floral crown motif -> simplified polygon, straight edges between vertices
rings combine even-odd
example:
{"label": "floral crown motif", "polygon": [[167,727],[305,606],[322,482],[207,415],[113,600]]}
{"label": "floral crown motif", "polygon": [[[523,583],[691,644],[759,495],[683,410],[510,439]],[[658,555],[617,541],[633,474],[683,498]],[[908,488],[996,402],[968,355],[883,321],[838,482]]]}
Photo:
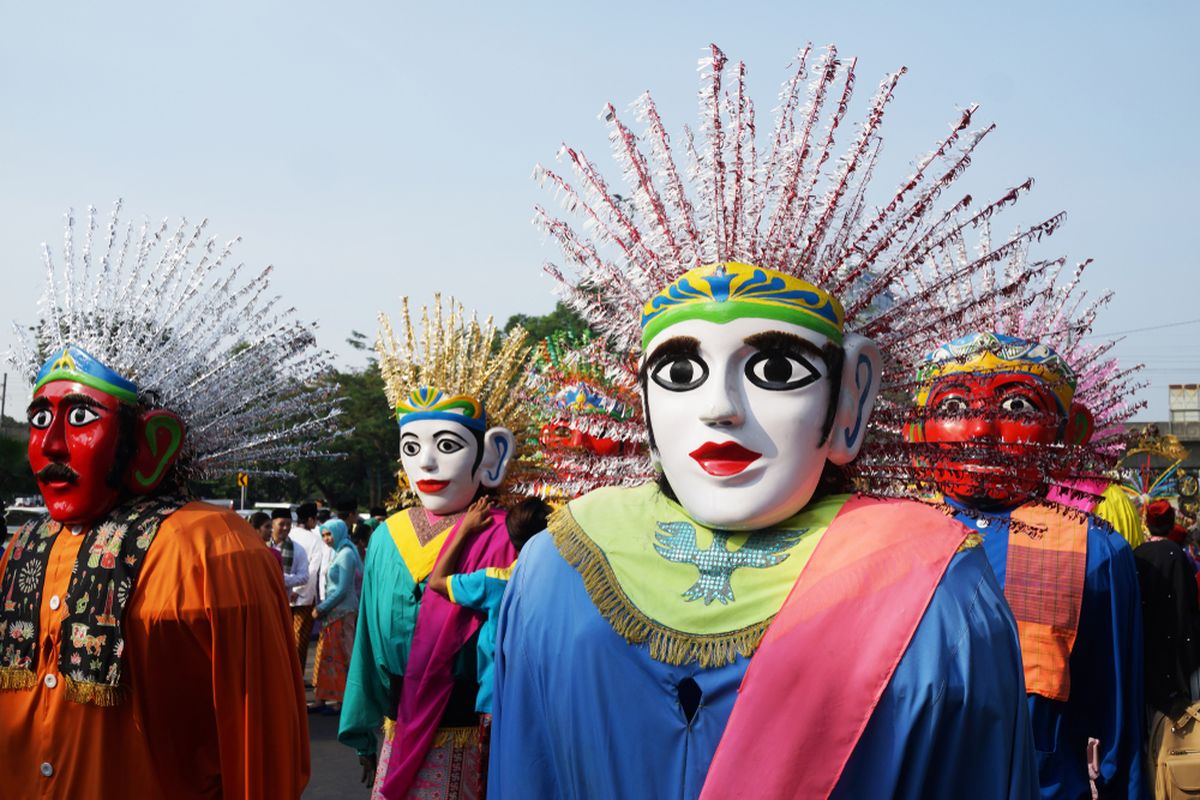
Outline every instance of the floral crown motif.
{"label": "floral crown motif", "polygon": [[70,380],[104,391],[124,403],[167,409],[181,417],[186,429],[181,460],[191,476],[202,479],[238,471],[264,475],[289,476],[286,463],[302,458],[329,457],[332,442],[346,433],[328,353],[317,349],[312,323],[301,322],[269,292],[271,267],[243,280],[241,267],[228,264],[239,238],[221,244],[206,235],[207,220],[193,226],[183,219],[172,228],[165,219],[159,225],[122,223],[119,199],[105,225],[94,209],[89,207],[82,242],[78,242],[74,215],[68,211],[61,262],[43,245],[46,280],[39,319],[32,328],[16,327],[18,344],[9,358],[38,389],[53,381]]}
{"label": "floral crown motif", "polygon": [[56,355],[52,356],[44,362],[36,377],[33,392],[37,392],[46,384],[54,381],[65,380],[81,383],[108,394],[129,405],[136,405],[138,401],[138,389],[136,384],[101,363],[85,350],[68,344]]}
{"label": "floral crown motif", "polygon": [[836,298],[811,283],[784,273],[737,262],[726,262],[692,268],[656,295],[644,306],[641,320],[643,349],[660,332],[671,325],[687,319],[702,319],[719,323],[742,317],[758,317],[794,323],[824,335],[840,345],[843,336],[844,310]]}
{"label": "floral crown motif", "polygon": [[423,386],[415,389],[405,398],[399,401],[396,406],[397,417],[400,425],[420,419],[440,419],[458,422],[482,433],[487,427],[487,419],[482,404],[475,398],[468,395],[456,395],[450,396],[438,389]]}

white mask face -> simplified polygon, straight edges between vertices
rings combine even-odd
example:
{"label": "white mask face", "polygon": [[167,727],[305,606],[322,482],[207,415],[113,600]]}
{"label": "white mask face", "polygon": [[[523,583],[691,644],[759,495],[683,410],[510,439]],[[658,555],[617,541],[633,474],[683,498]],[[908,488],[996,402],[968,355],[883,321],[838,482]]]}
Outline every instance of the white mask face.
{"label": "white mask face", "polygon": [[483,469],[474,469],[480,446],[475,436],[466,426],[451,421],[434,419],[419,419],[404,423],[400,431],[401,460],[405,473],[425,508],[436,514],[452,514],[463,510],[471,503],[480,485]]}
{"label": "white mask face", "polygon": [[830,451],[829,441],[822,442],[822,429],[833,390],[821,349],[829,339],[800,326],[774,320],[743,318],[720,324],[698,319],[682,321],[660,332],[646,347],[649,362],[646,403],[656,445],[656,455],[681,504],[690,516],[706,526],[729,530],[753,530],[771,526],[799,512],[811,500]]}

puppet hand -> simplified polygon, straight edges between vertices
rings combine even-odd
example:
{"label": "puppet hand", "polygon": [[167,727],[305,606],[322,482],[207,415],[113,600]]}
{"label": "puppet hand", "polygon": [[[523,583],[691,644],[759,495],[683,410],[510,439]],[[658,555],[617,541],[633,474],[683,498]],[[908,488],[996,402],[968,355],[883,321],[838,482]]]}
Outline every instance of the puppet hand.
{"label": "puppet hand", "polygon": [[367,788],[372,788],[377,767],[377,757],[373,754],[366,756],[360,756],[359,761],[362,768],[361,781]]}

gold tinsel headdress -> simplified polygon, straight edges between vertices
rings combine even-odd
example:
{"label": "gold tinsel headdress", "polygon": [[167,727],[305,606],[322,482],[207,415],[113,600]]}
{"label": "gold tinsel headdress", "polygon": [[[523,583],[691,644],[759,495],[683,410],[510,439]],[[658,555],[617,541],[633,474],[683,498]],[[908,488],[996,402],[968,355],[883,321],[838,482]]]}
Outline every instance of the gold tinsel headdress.
{"label": "gold tinsel headdress", "polygon": [[402,298],[401,336],[398,340],[387,314],[380,314],[380,334],[376,347],[386,394],[400,421],[424,418],[451,419],[481,432],[488,427],[507,427],[520,441],[531,423],[517,388],[529,349],[525,344],[528,335],[519,325],[506,334],[497,331],[490,317],[481,324],[473,314],[468,321],[463,306],[452,298],[444,310],[440,295],[435,295],[434,304],[421,309],[421,330],[419,339],[410,315],[407,298]]}

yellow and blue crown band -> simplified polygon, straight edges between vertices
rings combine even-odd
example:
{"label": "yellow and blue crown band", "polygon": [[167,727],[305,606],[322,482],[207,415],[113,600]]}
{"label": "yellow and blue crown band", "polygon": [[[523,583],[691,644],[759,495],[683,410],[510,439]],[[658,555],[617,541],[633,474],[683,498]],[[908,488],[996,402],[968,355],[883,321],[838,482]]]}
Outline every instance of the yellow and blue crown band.
{"label": "yellow and blue crown band", "polygon": [[480,432],[486,431],[486,416],[482,404],[475,398],[468,395],[456,395],[450,396],[438,389],[431,387],[419,387],[397,405],[396,410],[399,425],[403,427],[406,423],[418,420],[431,419],[453,421]]}
{"label": "yellow and blue crown band", "polygon": [[918,384],[915,401],[918,406],[926,406],[934,384],[946,376],[957,374],[1017,373],[1030,375],[1042,381],[1055,396],[1060,410],[1064,415],[1069,414],[1077,383],[1076,375],[1070,366],[1060,355],[1047,345],[1034,341],[989,332],[970,334],[943,345],[927,356],[918,371]]}
{"label": "yellow and blue crown band", "polygon": [[814,284],[774,270],[737,262],[725,262],[693,268],[681,276],[645,304],[641,320],[643,348],[665,328],[689,319],[700,319],[720,324],[742,318],[766,318],[795,324],[817,332],[840,344],[843,338],[844,310],[836,298]]}
{"label": "yellow and blue crown band", "polygon": [[34,388],[35,393],[48,383],[56,381],[70,381],[79,383],[110,395],[120,401],[132,405],[138,404],[138,389],[135,383],[129,380],[103,364],[83,349],[72,345],[67,345],[57,354],[46,360],[38,372]]}

